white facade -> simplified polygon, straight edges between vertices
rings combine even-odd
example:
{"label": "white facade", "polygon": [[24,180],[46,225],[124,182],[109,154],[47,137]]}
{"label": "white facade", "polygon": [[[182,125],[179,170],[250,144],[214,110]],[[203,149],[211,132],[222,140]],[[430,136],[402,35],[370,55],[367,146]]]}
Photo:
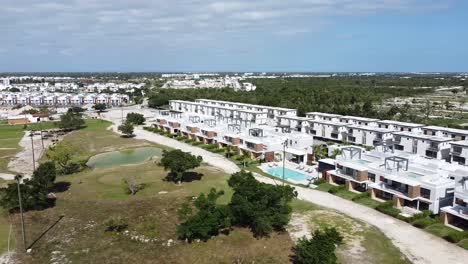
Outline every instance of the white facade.
{"label": "white facade", "polygon": [[450,155],[450,145],[451,139],[447,138],[440,137],[434,136],[429,136],[421,134],[417,134],[408,132],[395,132],[394,137],[395,149],[409,153],[416,154],[423,157],[432,158],[443,160],[448,160]]}

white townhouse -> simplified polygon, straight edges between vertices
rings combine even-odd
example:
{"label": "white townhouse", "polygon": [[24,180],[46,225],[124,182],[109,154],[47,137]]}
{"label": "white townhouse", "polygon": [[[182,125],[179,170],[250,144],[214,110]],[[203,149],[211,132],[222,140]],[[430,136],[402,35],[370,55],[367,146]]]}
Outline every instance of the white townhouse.
{"label": "white townhouse", "polygon": [[395,121],[391,120],[382,120],[376,122],[378,127],[380,128],[384,128],[389,129],[395,131],[409,132],[416,133],[421,133],[422,131],[422,127],[424,127],[424,125],[420,124],[404,122]]}
{"label": "white townhouse", "polygon": [[335,141],[340,141],[347,140],[347,135],[348,131],[347,128],[350,124],[337,121],[330,121],[320,120],[315,119],[307,121],[309,122],[308,134],[321,139]]}
{"label": "white townhouse", "polygon": [[467,160],[468,162],[468,140],[463,140],[465,141],[456,141],[450,142],[451,148],[450,155],[452,164],[453,163],[457,163],[461,165],[468,165]]}
{"label": "white townhouse", "polygon": [[380,121],[377,119],[363,117],[349,116],[341,116],[340,118],[339,116],[339,121],[344,123],[348,123],[353,125],[364,126],[377,127],[377,121]]}
{"label": "white townhouse", "polygon": [[468,177],[466,173],[460,172],[455,178],[455,190],[454,195],[453,204],[449,206],[441,208],[441,212],[440,217],[443,223],[446,225],[461,231],[464,230],[468,230]]}
{"label": "white townhouse", "polygon": [[335,159],[335,169],[326,172],[326,181],[332,184],[345,185],[348,190],[360,192],[369,192],[372,199],[380,201],[393,201],[394,206],[398,208],[406,207],[416,210],[430,210],[434,213],[438,213],[440,208],[452,204],[455,185],[454,179],[464,168],[458,165],[436,160],[429,160],[416,155],[398,152],[397,153],[373,151],[364,153],[360,148],[349,146],[341,149],[342,153]]}
{"label": "white townhouse", "polygon": [[394,149],[396,150],[403,151],[409,153],[416,154],[423,157],[432,158],[442,160],[449,160],[450,156],[450,142],[453,140],[445,137],[430,136],[422,134],[418,134],[409,132],[394,132],[393,136],[394,138]]}
{"label": "white townhouse", "polygon": [[384,146],[390,146],[393,139],[393,131],[389,129],[381,128],[373,126],[359,125],[351,125],[347,127],[347,141],[352,144],[367,146],[371,147]]}
{"label": "white townhouse", "polygon": [[342,115],[326,113],[316,112],[308,112],[307,114],[306,112],[306,117],[314,120],[321,121],[327,121],[340,122],[340,117],[341,119]]}
{"label": "white townhouse", "polygon": [[468,130],[450,128],[435,126],[427,126],[422,128],[423,132],[423,134],[427,135],[431,135],[450,138],[454,140],[463,140],[468,139]]}
{"label": "white townhouse", "polygon": [[310,118],[304,117],[291,116],[287,115],[282,115],[284,116],[278,116],[276,117],[277,121],[276,125],[277,127],[286,128],[293,131],[302,132],[306,133],[309,127],[309,122]]}

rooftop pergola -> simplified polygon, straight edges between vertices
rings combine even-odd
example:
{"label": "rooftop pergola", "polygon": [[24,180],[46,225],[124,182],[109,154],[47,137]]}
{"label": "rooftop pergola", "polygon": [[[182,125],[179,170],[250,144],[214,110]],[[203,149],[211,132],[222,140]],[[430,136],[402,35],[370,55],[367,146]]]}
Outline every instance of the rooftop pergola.
{"label": "rooftop pergola", "polygon": [[241,132],[241,125],[239,124],[228,124],[228,131],[237,132]]}
{"label": "rooftop pergola", "polygon": [[[393,157],[386,157],[385,160],[385,168],[390,170],[395,168],[395,164],[397,171],[399,171],[401,167],[402,169],[403,167],[406,172],[408,170],[409,160],[406,158],[395,156],[391,156]],[[389,166],[389,165],[393,165],[394,166]]]}
{"label": "rooftop pergola", "polygon": [[277,125],[276,127],[281,129],[281,132],[284,133],[291,133],[291,130],[290,126],[286,125]]}
{"label": "rooftop pergola", "polygon": [[354,159],[356,156],[357,155],[359,160],[360,158],[361,160],[362,152],[361,148],[351,146],[347,146],[342,148],[341,151],[343,157],[347,157],[351,159]]}
{"label": "rooftop pergola", "polygon": [[259,128],[253,128],[249,129],[249,134],[250,136],[259,137],[263,137],[263,129]]}

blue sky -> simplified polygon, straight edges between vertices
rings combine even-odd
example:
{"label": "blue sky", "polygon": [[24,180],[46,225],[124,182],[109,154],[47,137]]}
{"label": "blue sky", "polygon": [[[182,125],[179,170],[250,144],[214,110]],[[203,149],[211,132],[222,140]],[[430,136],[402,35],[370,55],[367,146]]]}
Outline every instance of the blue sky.
{"label": "blue sky", "polygon": [[202,0],[42,0],[0,0],[0,71],[249,71],[464,71],[468,71],[468,1],[458,0],[247,0],[222,1]]}

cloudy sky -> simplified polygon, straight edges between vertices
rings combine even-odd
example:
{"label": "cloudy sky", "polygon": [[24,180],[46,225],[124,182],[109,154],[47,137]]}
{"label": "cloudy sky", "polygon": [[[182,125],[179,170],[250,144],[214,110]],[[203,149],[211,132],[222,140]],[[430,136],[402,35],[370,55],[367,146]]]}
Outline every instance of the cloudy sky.
{"label": "cloudy sky", "polygon": [[194,0],[0,0],[0,71],[346,71],[468,71],[468,1],[464,0],[240,0],[228,1]]}

